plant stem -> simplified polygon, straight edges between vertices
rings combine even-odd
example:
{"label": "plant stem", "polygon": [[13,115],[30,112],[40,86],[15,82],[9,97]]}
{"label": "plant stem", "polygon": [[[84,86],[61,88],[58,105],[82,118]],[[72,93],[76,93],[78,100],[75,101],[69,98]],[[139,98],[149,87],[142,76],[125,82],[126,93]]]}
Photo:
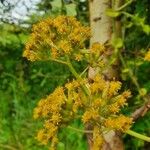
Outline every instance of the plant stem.
{"label": "plant stem", "polygon": [[67,65],[67,63],[63,61],[57,59],[51,58],[49,59],[52,61],[53,61],[63,64]]}
{"label": "plant stem", "polygon": [[69,58],[67,58],[67,64],[71,72],[79,82],[81,82],[80,84],[83,89],[85,93],[85,94],[89,96],[90,94],[90,93],[87,87],[85,86],[87,85],[82,84],[82,79],[80,75],[77,73],[75,69],[72,65]]}
{"label": "plant stem", "polygon": [[80,77],[83,77],[81,76],[85,74],[85,73],[89,68],[89,66],[87,66],[80,75]]}
{"label": "plant stem", "polygon": [[121,6],[117,9],[116,10],[116,11],[120,11],[125,8],[133,2],[135,0],[129,0],[128,2]]}
{"label": "plant stem", "polygon": [[93,133],[93,131],[91,130],[83,130],[75,128],[71,126],[68,126],[68,128],[79,132],[86,133]]}
{"label": "plant stem", "polygon": [[75,77],[77,79],[80,81],[82,80],[82,79],[76,71],[74,67],[72,65],[69,59],[69,57],[67,61],[69,63],[67,63],[69,68],[71,72]]}
{"label": "plant stem", "polygon": [[150,137],[148,137],[144,135],[138,133],[131,130],[129,130],[125,132],[130,135],[145,141],[150,142]]}

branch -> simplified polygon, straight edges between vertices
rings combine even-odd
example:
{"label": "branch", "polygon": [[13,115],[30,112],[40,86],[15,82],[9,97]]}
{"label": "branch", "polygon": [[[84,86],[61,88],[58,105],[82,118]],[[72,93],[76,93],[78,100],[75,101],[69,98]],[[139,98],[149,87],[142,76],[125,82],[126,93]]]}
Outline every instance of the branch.
{"label": "branch", "polygon": [[148,102],[145,103],[145,104],[134,111],[131,116],[132,117],[134,121],[141,117],[143,117],[150,109],[150,100],[149,98]]}
{"label": "branch", "polygon": [[84,130],[80,129],[70,126],[68,126],[68,128],[78,132],[85,133],[93,133],[93,131],[91,130]]}

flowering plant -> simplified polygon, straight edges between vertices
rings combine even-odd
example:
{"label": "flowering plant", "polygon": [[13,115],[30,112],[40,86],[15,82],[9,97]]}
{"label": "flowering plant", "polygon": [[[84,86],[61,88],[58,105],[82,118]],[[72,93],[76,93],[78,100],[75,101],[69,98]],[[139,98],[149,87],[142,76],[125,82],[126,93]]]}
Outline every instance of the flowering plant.
{"label": "flowering plant", "polygon": [[[127,105],[127,99],[131,97],[131,92],[128,90],[120,92],[122,83],[114,79],[110,80],[105,79],[103,72],[110,64],[105,61],[104,56],[109,51],[108,47],[100,43],[94,43],[89,49],[87,46],[87,42],[91,36],[89,27],[84,26],[73,17],[59,16],[55,18],[48,18],[33,26],[33,28],[31,36],[23,54],[24,57],[31,61],[42,60],[40,61],[48,60],[53,61],[64,64],[68,67],[75,78],[70,82],[66,83],[63,87],[57,87],[51,94],[46,97],[41,99],[38,104],[34,111],[34,119],[43,118],[43,129],[39,130],[37,135],[37,139],[43,144],[51,143],[50,149],[55,149],[58,142],[58,135],[59,131],[65,127],[69,127],[69,125],[72,121],[76,119],[80,119],[86,128],[86,127],[90,125],[90,130],[83,130],[83,132],[92,134],[93,150],[97,150],[101,148],[104,141],[104,134],[111,130],[117,130],[123,132],[127,132],[133,122],[131,118],[124,115],[120,112],[121,108]],[[87,61],[87,67],[80,73],[78,73],[72,63],[72,61]],[[89,66],[97,69],[96,73],[92,79],[88,79],[87,73]],[[144,58],[149,60],[149,54]]]}

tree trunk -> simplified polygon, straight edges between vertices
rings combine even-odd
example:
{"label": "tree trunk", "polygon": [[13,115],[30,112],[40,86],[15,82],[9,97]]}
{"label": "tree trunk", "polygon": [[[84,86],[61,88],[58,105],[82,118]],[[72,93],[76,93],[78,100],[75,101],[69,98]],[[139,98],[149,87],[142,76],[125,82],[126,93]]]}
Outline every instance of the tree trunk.
{"label": "tree trunk", "polygon": [[[110,0],[89,0],[90,18],[90,24],[92,36],[90,41],[90,45],[91,45],[95,42],[99,42],[103,44],[109,41],[110,41],[112,35],[113,29],[116,31],[116,36],[119,37],[121,36],[121,25],[120,18],[116,18],[118,19],[114,22],[114,25],[111,24],[113,24],[113,20],[109,17],[105,15],[105,10],[108,8],[112,8],[112,1]],[[105,144],[104,144],[102,149],[105,150],[123,150],[123,143],[121,139],[119,134],[121,134],[114,131],[110,131],[110,132],[104,135],[105,140]],[[118,70],[115,68],[111,67],[106,70],[105,69],[104,75],[108,80],[112,80],[114,78],[118,78]],[[96,70],[96,68],[90,68],[89,71],[89,79],[91,79],[94,77]],[[92,150],[92,146],[91,135],[87,135],[89,147],[90,150]],[[122,1],[123,0],[116,0],[113,5],[115,8],[120,6]]]}
{"label": "tree trunk", "polygon": [[105,11],[106,9],[111,7],[111,3],[110,0],[89,0],[90,16],[90,23],[92,35],[91,42],[90,40],[91,44],[95,42],[105,43],[106,42],[110,40],[112,31],[111,29],[112,25],[110,17],[109,17],[105,15]]}

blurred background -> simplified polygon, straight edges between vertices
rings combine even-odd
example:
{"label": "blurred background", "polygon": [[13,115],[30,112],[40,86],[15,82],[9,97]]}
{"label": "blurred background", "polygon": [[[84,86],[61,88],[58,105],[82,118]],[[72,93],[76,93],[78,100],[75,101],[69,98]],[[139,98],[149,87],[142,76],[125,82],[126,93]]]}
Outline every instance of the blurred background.
{"label": "blurred background", "polygon": [[[47,146],[42,146],[35,140],[36,132],[41,124],[34,121],[32,117],[33,110],[40,98],[41,98],[53,91],[56,86],[64,84],[67,80],[73,78],[65,66],[56,63],[42,62],[37,62],[31,63],[22,57],[24,46],[31,32],[31,28],[33,24],[40,21],[40,20],[49,16],[67,15],[76,16],[83,24],[88,25],[89,21],[88,0],[0,0],[0,150],[46,150]],[[125,41],[129,56],[128,61],[130,67],[135,69],[135,73],[140,79],[140,83],[148,90],[150,90],[150,82],[149,78],[150,70],[150,65],[147,63],[142,63],[138,60],[138,70],[136,70],[137,55],[145,48],[150,47],[150,36],[145,34],[138,28],[133,27],[128,29],[127,28]],[[58,147],[59,150],[86,150],[87,148],[86,138],[83,134],[68,130],[64,130],[60,135],[60,141]],[[145,17],[145,21],[150,23],[150,9],[149,0],[138,0],[128,8],[130,13],[138,13],[140,17]],[[126,135],[124,136],[125,146],[126,150],[149,150],[150,146],[139,140]],[[133,129],[138,132],[145,134],[150,134],[150,112],[144,118],[139,119]],[[135,107],[142,103],[140,100],[129,104],[129,108],[123,111],[128,112],[134,110],[133,103]],[[127,86],[132,88],[132,85],[126,75],[122,73],[122,76]],[[79,69],[85,64],[79,63],[74,65]],[[76,126],[80,126],[80,122],[75,122]]]}

